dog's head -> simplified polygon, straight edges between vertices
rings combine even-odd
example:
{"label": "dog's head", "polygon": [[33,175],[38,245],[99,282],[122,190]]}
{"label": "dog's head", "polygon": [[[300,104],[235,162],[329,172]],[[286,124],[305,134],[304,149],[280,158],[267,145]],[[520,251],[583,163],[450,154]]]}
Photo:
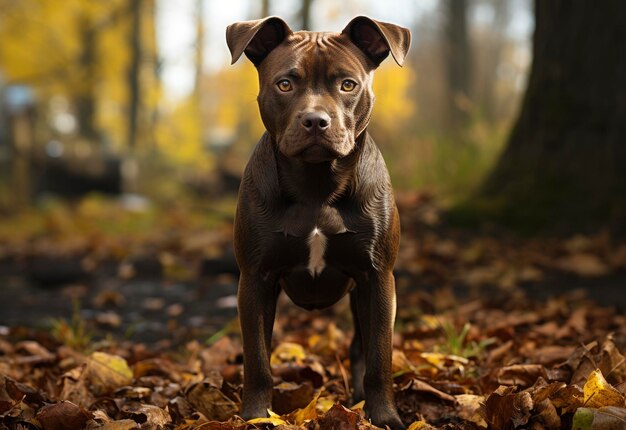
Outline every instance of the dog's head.
{"label": "dog's head", "polygon": [[260,90],[258,101],[264,125],[284,155],[313,163],[333,160],[348,155],[354,148],[356,138],[367,128],[374,101],[372,88],[373,72],[390,53],[398,65],[402,65],[410,44],[410,32],[405,28],[364,17],[354,18],[341,33],[323,33],[303,31],[293,32],[284,21],[275,16],[259,20],[234,23],[227,28],[226,36],[233,63],[244,53],[256,65],[259,74]]}

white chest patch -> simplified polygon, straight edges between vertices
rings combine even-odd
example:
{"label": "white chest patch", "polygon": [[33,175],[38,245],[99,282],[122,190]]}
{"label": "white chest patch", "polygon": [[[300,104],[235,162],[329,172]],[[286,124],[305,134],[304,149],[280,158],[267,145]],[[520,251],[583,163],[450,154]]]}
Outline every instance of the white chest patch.
{"label": "white chest patch", "polygon": [[327,239],[318,227],[315,227],[308,237],[309,255],[308,270],[312,277],[319,275],[324,270],[325,266],[324,255],[327,243]]}

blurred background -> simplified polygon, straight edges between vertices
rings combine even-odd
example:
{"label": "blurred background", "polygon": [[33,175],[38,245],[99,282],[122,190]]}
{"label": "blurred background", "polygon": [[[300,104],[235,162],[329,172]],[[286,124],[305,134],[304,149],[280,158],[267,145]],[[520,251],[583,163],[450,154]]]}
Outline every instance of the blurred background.
{"label": "blurred background", "polygon": [[[398,272],[407,276],[405,284],[510,286],[525,282],[541,282],[548,272],[602,276],[626,268],[626,249],[613,239],[612,232],[622,231],[626,210],[624,167],[625,63],[619,43],[626,39],[618,17],[623,16],[624,4],[611,0],[598,7],[588,2],[509,0],[345,0],[230,0],[227,4],[214,0],[64,0],[0,0],[0,299],[17,305],[0,313],[0,326],[38,320],[47,315],[69,315],[72,301],[82,303],[82,316],[124,331],[153,329],[155,336],[162,334],[164,312],[173,332],[183,327],[223,328],[224,315],[234,317],[236,270],[231,247],[231,228],[240,176],[255,143],[263,132],[256,103],[257,73],[246,58],[231,66],[224,35],[227,24],[278,14],[295,29],[340,31],[353,16],[364,15],[411,28],[413,43],[404,69],[387,60],[377,72],[374,87],[377,99],[370,129],[387,161],[403,217],[404,237]],[[518,233],[565,237],[567,241],[516,242]],[[497,235],[498,243],[477,234]],[[552,253],[543,260],[536,249]]]}
{"label": "blurred background", "polygon": [[394,3],[360,0],[339,3],[325,0],[232,1],[227,7],[213,0],[127,0],[106,2],[71,0],[61,8],[53,1],[0,2],[0,65],[2,97],[1,135],[2,195],[0,202],[4,214],[53,198],[80,197],[93,192],[111,195],[133,193],[155,204],[192,197],[217,198],[236,191],[238,179],[254,144],[263,132],[256,103],[258,86],[254,67],[245,59],[231,67],[223,32],[229,23],[275,14],[285,18],[294,29],[340,31],[354,15],[363,14],[411,28],[414,36],[408,64],[403,70],[386,61],[376,77],[377,105],[370,131],[379,138],[397,189],[427,189],[447,200],[460,198],[477,186],[502,147],[524,90],[530,62],[533,13],[529,0],[399,1]]}

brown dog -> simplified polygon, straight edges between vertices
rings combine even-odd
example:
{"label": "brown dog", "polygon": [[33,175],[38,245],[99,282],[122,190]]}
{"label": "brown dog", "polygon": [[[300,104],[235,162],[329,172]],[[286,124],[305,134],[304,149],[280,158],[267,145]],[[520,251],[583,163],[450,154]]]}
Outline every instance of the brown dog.
{"label": "brown dog", "polygon": [[240,189],[235,225],[235,251],[241,272],[238,295],[238,307],[244,346],[243,418],[266,416],[271,405],[272,381],[269,357],[277,297],[281,289],[298,305],[306,309],[317,309],[331,306],[349,292],[355,330],[350,352],[354,402],[364,399],[366,412],[376,425],[399,429],[404,428],[394,405],[391,372],[392,340],[395,312],[395,286],[392,272],[399,244],[399,219],[387,170],[381,154],[366,130],[374,102],[372,88],[373,72],[390,53],[400,66],[410,46],[410,32],[404,28],[363,17],[354,18],[341,33],[294,32],[278,17],[261,20],[234,23],[227,28],[226,35],[233,63],[244,53],[258,68],[260,87],[258,100],[261,116],[267,131],[258,143],[244,173]]}

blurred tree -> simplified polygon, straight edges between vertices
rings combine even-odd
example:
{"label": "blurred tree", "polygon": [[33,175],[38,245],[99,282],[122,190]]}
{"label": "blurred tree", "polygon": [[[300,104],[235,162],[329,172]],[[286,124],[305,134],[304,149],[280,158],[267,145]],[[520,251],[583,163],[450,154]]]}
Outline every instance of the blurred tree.
{"label": "blurred tree", "polygon": [[262,0],[261,3],[260,19],[261,18],[271,15],[270,14],[270,0]]}
{"label": "blurred tree", "polygon": [[[503,112],[506,118],[506,109],[503,109],[497,97],[498,84],[500,80],[498,76],[499,69],[502,65],[506,49],[510,43],[507,32],[511,17],[511,0],[481,0],[480,4],[491,9],[492,17],[483,29],[477,29],[473,45],[477,48],[472,51],[473,80],[473,101],[480,107],[481,112],[488,121],[495,121],[503,119]],[[508,96],[507,100],[512,99]]]}
{"label": "blurred tree", "polygon": [[626,2],[619,0],[593,1],[535,0],[536,27],[534,35],[533,62],[527,89],[520,115],[510,137],[507,147],[481,192],[488,209],[506,221],[531,228],[552,228],[560,230],[575,230],[609,225],[623,229],[626,224],[626,59],[623,43],[626,39],[626,27],[623,22],[626,11]]}
{"label": "blurred tree", "polygon": [[469,103],[471,76],[471,62],[467,9],[467,0],[445,0],[445,6],[446,22],[445,26],[447,78],[448,82],[448,117],[450,126],[457,128],[466,124],[469,116]]}
{"label": "blurred tree", "polygon": [[143,0],[130,0],[130,30],[129,34],[130,60],[128,71],[129,102],[128,113],[128,134],[127,143],[128,147],[132,149],[136,146],[137,134],[137,126],[141,100],[140,99],[140,70],[142,51],[141,28],[142,18],[142,10]]}
{"label": "blurred tree", "polygon": [[202,82],[204,59],[205,33],[203,14],[203,8],[204,0],[196,0],[195,5],[196,36],[195,49],[195,71],[194,94],[200,104],[201,103],[202,89]]}
{"label": "blurred tree", "polygon": [[311,8],[313,0],[301,0],[300,18],[301,20],[301,30],[311,30]]}

